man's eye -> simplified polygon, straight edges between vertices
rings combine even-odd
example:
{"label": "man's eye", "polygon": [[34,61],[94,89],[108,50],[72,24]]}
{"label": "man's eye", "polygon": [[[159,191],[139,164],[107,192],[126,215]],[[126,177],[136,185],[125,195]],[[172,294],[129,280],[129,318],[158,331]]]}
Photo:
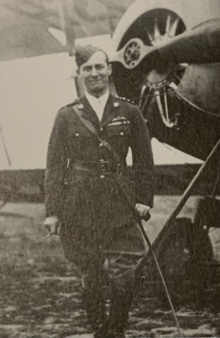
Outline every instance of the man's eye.
{"label": "man's eye", "polygon": [[96,65],[96,70],[100,70],[104,68],[104,66],[100,64],[101,65]]}
{"label": "man's eye", "polygon": [[92,70],[92,67],[88,66],[87,66],[83,68],[83,70],[88,72]]}

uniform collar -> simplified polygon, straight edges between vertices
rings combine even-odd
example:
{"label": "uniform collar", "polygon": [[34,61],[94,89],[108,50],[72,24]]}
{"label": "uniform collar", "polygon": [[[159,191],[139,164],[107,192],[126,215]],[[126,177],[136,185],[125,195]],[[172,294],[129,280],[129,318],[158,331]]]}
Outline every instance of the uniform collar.
{"label": "uniform collar", "polygon": [[[107,100],[104,111],[102,120],[101,122],[101,126],[103,126],[110,122],[114,117],[118,115],[120,106],[120,103],[118,99],[110,93]],[[92,108],[85,94],[80,100],[78,106],[82,112],[82,116],[98,126],[100,126],[100,123],[96,114]]]}
{"label": "uniform collar", "polygon": [[110,94],[108,89],[107,92],[105,94],[98,98],[90,94],[86,91],[85,90],[85,95],[87,99],[91,106],[92,106],[98,102],[105,107],[106,104]]}

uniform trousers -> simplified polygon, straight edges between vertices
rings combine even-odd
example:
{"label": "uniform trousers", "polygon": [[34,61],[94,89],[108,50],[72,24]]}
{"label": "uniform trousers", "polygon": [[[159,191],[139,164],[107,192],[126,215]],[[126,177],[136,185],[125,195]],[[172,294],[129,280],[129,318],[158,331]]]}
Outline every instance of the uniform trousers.
{"label": "uniform trousers", "polygon": [[[102,337],[103,334],[108,333],[119,337],[123,336],[127,323],[129,310],[134,294],[138,293],[139,285],[139,281],[136,277],[136,267],[143,254],[141,247],[143,248],[141,235],[139,238],[136,227],[132,228],[123,227],[114,232],[114,242],[111,249],[100,246],[95,250],[92,251],[79,248],[71,236],[65,235],[61,235],[61,240],[64,252],[68,260],[72,261],[77,267],[81,275],[82,285],[82,299],[83,307],[86,312],[91,326],[97,337]],[[106,298],[110,299],[109,308],[106,304]]]}
{"label": "uniform trousers", "polygon": [[[61,232],[61,242],[67,259],[74,263],[78,268],[82,278],[82,294],[83,306],[86,311],[91,327],[95,333],[95,337],[124,337],[124,331],[126,327],[128,318],[128,314],[132,299],[138,288],[138,282],[136,278],[135,268],[138,262],[142,257],[146,248],[142,233],[130,215],[125,220],[124,225],[117,226],[117,216],[112,209],[111,201],[115,202],[120,197],[113,186],[106,185],[106,193],[103,195],[104,183],[96,184],[94,190],[94,181],[92,185],[84,186],[81,192],[78,196],[78,204],[75,209],[78,212],[72,215],[72,220],[63,224]],[[106,298],[108,295],[110,299],[109,306],[106,306]]]}

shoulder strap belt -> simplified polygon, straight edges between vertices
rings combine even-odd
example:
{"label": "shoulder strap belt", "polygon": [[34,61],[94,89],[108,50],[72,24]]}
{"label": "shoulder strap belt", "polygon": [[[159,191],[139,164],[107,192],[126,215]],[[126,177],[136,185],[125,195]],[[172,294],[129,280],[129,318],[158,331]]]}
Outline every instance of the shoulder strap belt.
{"label": "shoulder strap belt", "polygon": [[[77,106],[74,106],[73,109],[76,114],[81,121],[84,125],[92,134],[96,136],[99,141],[100,142],[109,150],[115,159],[117,161],[121,160],[119,156],[114,149],[107,141],[102,139],[98,134],[97,131],[91,122],[86,119],[83,118],[80,110],[79,110]],[[130,199],[125,190],[120,180],[115,176],[114,178],[117,185],[122,194],[131,208],[138,224],[142,227],[141,218],[138,212],[134,206],[130,201]],[[146,219],[147,221],[150,217],[149,213],[148,216],[147,215]]]}

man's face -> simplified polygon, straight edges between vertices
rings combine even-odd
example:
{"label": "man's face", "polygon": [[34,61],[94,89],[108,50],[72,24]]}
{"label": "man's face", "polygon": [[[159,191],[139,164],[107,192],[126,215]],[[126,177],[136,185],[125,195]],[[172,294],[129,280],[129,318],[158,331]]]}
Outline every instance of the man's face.
{"label": "man's face", "polygon": [[105,93],[109,85],[109,75],[110,77],[112,71],[111,67],[112,66],[107,63],[106,56],[102,51],[97,51],[99,52],[94,53],[87,62],[82,65],[78,71],[78,75],[82,80],[87,91],[89,93],[92,95],[97,96],[101,95]]}

